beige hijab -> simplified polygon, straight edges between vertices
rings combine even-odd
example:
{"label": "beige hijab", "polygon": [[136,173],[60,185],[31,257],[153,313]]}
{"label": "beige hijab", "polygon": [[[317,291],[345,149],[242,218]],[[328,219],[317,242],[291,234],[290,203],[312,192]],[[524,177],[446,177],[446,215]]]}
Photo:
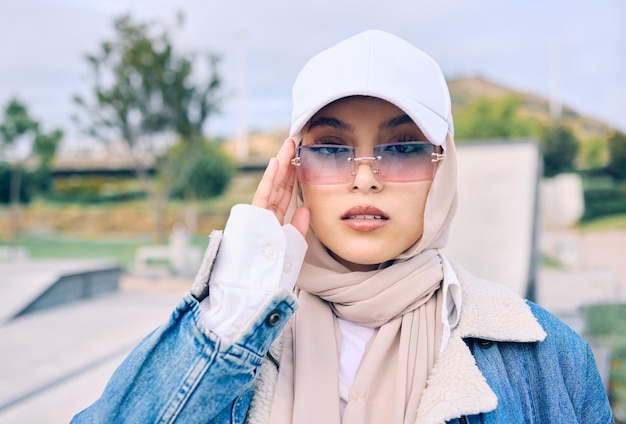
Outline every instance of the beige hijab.
{"label": "beige hijab", "polygon": [[[445,246],[452,218],[456,208],[456,155],[453,137],[449,133],[445,145],[446,158],[439,166],[427,200],[424,215],[424,233],[416,243],[385,267],[371,272],[352,272],[333,259],[311,231],[307,240],[309,247],[297,284],[300,307],[286,329],[281,366],[272,411],[271,423],[322,423],[326,424],[349,423],[415,423],[420,398],[440,347],[442,331],[441,315],[443,267],[439,249]],[[339,377],[339,361],[341,337],[337,322],[338,316],[350,321],[374,328],[375,332],[368,344],[349,394],[349,398],[343,417],[340,416]]]}

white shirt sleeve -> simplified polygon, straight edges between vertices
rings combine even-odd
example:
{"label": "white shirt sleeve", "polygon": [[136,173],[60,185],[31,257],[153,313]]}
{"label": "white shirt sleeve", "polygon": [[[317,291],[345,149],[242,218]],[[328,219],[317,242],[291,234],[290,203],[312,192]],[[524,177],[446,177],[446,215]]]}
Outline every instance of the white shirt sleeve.
{"label": "white shirt sleeve", "polygon": [[267,298],[281,288],[292,291],[303,262],[307,244],[303,236],[290,223],[281,227],[273,212],[259,207],[241,204],[233,207],[226,225],[209,283],[209,296],[200,302],[205,324],[227,342],[232,342],[245,324],[254,316]]}

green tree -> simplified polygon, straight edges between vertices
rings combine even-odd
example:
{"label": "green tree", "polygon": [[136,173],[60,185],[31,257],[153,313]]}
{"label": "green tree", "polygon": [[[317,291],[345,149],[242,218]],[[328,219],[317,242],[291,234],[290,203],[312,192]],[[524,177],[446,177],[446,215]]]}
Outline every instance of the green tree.
{"label": "green tree", "polygon": [[4,110],[2,123],[0,123],[0,156],[8,165],[8,176],[5,180],[9,186],[7,192],[10,205],[10,217],[11,227],[9,239],[10,245],[15,242],[20,232],[20,202],[30,200],[26,188],[26,184],[22,184],[24,179],[24,163],[27,158],[26,154],[38,129],[38,123],[30,117],[26,105],[15,98],[9,101]]}
{"label": "green tree", "polygon": [[[49,133],[42,132],[39,122],[30,116],[26,105],[16,98],[12,98],[6,105],[0,125],[0,162],[4,162],[0,184],[8,185],[8,189],[4,188],[0,189],[3,194],[0,200],[11,203],[11,239],[15,241],[20,231],[20,203],[30,201],[30,188],[36,189],[50,183],[49,167],[63,134],[62,130],[56,129]],[[25,168],[25,163],[31,159],[36,159],[38,164],[36,169],[29,173]],[[35,176],[38,182],[34,185]]]}
{"label": "green tree", "polygon": [[[217,71],[218,59],[214,54],[200,55],[194,52],[189,53],[176,49],[167,28],[157,24],[135,22],[127,15],[114,20],[115,35],[113,39],[103,42],[95,54],[86,57],[91,67],[94,91],[90,99],[80,96],[73,98],[87,118],[81,125],[88,133],[105,142],[124,141],[134,162],[137,173],[142,180],[155,205],[156,222],[155,235],[158,242],[164,238],[164,210],[174,182],[178,179],[166,153],[168,148],[177,140],[190,145],[204,143],[203,127],[208,117],[219,110],[221,82]],[[158,179],[149,178],[145,168],[151,164],[157,167]],[[203,75],[196,72],[201,59],[206,71]],[[183,16],[178,14],[178,25],[183,25]]]}
{"label": "green tree", "polygon": [[528,137],[532,135],[535,129],[534,121],[521,115],[522,98],[514,96],[496,99],[480,98],[472,102],[455,114],[455,135],[458,140],[495,139]]}
{"label": "green tree", "polygon": [[604,168],[608,160],[607,143],[605,139],[594,138],[588,140],[585,142],[580,144],[580,150],[579,154],[581,162],[581,166],[590,169],[599,169]]}
{"label": "green tree", "polygon": [[545,128],[540,141],[543,157],[543,168],[544,176],[551,177],[563,172],[573,171],[575,168],[574,163],[578,153],[579,147],[579,142],[571,130],[562,123],[558,122],[557,123]]}
{"label": "green tree", "polygon": [[16,145],[21,138],[34,133],[38,126],[38,124],[30,115],[25,104],[16,98],[12,98],[7,104],[3,113],[3,121],[0,125],[0,138],[2,149],[2,159],[7,161],[6,154],[6,148],[11,147],[16,148]]}
{"label": "green tree", "polygon": [[615,178],[622,180],[626,180],[626,134],[616,131],[608,138],[608,143],[609,161],[607,167],[607,172]]}
{"label": "green tree", "polygon": [[191,145],[184,143],[177,143],[167,152],[170,162],[181,177],[177,183],[172,186],[172,193],[174,197],[189,199],[206,199],[223,194],[236,170],[234,162],[226,155],[218,144],[214,142],[208,141]]}
{"label": "green tree", "polygon": [[29,182],[29,174],[25,173],[24,169],[16,170],[16,168],[5,162],[0,162],[0,204],[11,205],[11,232],[10,236],[12,239],[15,237],[16,229],[15,215],[16,209],[15,203],[11,204],[12,200],[15,202],[14,195],[11,190],[14,185],[14,181],[16,177],[20,179],[19,193],[17,195],[20,203],[23,204],[30,202],[32,194],[31,185]]}
{"label": "green tree", "polygon": [[53,180],[51,166],[59,145],[63,137],[63,131],[59,129],[55,129],[48,132],[42,132],[39,128],[35,135],[33,149],[38,163],[37,168],[33,171],[31,176],[32,188],[36,193],[47,192],[51,188]]}

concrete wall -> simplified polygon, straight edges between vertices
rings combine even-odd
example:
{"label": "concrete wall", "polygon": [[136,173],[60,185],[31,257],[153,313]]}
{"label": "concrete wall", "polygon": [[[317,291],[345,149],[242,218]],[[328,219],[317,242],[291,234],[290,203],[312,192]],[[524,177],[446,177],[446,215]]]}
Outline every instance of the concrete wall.
{"label": "concrete wall", "polygon": [[112,267],[114,268],[82,272],[74,274],[63,275],[38,297],[31,303],[19,312],[16,317],[82,299],[86,299],[94,297],[100,294],[117,291],[119,286],[119,278],[122,273],[122,268]]}

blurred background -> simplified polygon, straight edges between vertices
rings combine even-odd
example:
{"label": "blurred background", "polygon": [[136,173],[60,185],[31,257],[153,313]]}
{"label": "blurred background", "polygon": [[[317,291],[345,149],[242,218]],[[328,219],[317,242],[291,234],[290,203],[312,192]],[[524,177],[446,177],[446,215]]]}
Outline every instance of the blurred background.
{"label": "blurred background", "polygon": [[96,399],[114,369],[140,338],[163,321],[191,283],[212,229],[222,229],[233,203],[249,202],[265,165],[288,134],[291,84],[307,59],[341,39],[374,27],[394,33],[428,52],[441,65],[450,86],[460,167],[459,189],[460,207],[447,253],[475,273],[504,283],[558,315],[592,344],[618,422],[626,422],[626,112],[626,4],[622,0],[527,2],[472,1],[314,1],[220,2],[193,0],[60,1],[27,0],[3,3],[0,20],[0,319],[0,422],[65,422]]}

